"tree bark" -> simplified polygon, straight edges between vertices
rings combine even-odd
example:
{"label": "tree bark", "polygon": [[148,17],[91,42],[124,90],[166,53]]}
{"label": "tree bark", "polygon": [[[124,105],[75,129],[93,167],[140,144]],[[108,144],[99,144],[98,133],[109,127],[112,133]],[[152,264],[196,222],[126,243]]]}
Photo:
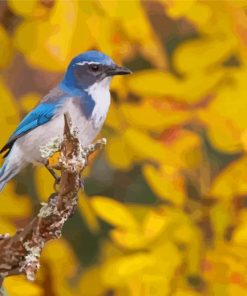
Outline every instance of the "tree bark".
{"label": "tree bark", "polygon": [[[78,201],[78,192],[81,187],[81,174],[87,163],[88,156],[96,150],[100,149],[106,144],[106,140],[102,139],[84,148],[80,147],[80,144],[75,132],[71,130],[70,116],[65,113],[64,135],[59,160],[55,168],[61,171],[61,177],[58,191],[50,195],[48,203],[43,203],[41,209],[37,215],[24,229],[16,231],[15,235],[11,236],[7,234],[0,235],[0,288],[1,288],[4,278],[12,275],[25,274],[28,280],[33,281],[40,265],[39,260],[42,251],[47,241],[61,237],[62,229],[64,224],[73,214]],[[2,294],[0,289],[0,295]]]}

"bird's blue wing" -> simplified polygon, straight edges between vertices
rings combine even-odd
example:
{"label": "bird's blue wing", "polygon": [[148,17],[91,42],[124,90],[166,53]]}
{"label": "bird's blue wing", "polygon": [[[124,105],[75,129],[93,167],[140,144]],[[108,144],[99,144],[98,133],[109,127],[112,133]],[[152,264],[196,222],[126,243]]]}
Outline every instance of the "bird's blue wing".
{"label": "bird's blue wing", "polygon": [[49,103],[41,103],[26,116],[19,125],[13,134],[10,139],[14,137],[18,137],[23,134],[43,124],[48,122],[53,116],[56,109],[56,105]]}
{"label": "bird's blue wing", "polygon": [[5,156],[6,156],[12,147],[15,141],[20,137],[26,133],[37,127],[46,123],[53,117],[58,106],[58,104],[52,103],[45,102],[41,103],[28,114],[21,122],[6,144],[0,151],[0,153],[2,153],[8,150],[9,150]]}
{"label": "bird's blue wing", "polygon": [[0,151],[0,153],[7,151],[4,157],[7,156],[16,140],[23,135],[28,132],[37,127],[46,123],[54,116],[57,109],[63,103],[63,99],[68,95],[63,91],[57,87],[51,90],[41,101],[21,122],[4,147]]}

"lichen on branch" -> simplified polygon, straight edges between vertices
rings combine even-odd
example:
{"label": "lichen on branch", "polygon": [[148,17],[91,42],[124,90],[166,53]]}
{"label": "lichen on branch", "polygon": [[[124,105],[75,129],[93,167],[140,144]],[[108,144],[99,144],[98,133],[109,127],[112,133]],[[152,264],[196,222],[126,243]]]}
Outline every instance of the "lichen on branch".
{"label": "lichen on branch", "polygon": [[[69,114],[64,114],[64,134],[62,142],[59,145],[60,148],[58,161],[53,165],[52,169],[56,169],[61,171],[61,176],[59,184],[59,189],[49,197],[48,203],[42,203],[42,207],[36,217],[23,229],[19,230],[12,236],[5,234],[0,235],[0,287],[5,277],[12,275],[25,274],[28,280],[33,281],[40,264],[39,259],[46,242],[50,240],[60,238],[64,224],[73,214],[78,201],[78,192],[81,187],[81,173],[87,164],[88,156],[95,151],[102,148],[106,143],[105,139],[98,140],[97,142],[86,147],[81,147],[80,143],[77,136],[77,133],[73,131]],[[49,154],[49,146],[41,148]],[[49,144],[53,149],[58,147],[56,141],[56,145]]]}

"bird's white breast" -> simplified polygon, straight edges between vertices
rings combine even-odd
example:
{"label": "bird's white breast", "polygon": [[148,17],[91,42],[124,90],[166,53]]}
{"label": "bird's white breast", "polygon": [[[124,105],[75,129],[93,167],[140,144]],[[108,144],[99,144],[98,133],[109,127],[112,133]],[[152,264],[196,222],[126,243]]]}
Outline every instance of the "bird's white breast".
{"label": "bird's white breast", "polygon": [[87,145],[93,142],[103,125],[110,105],[110,96],[109,89],[102,84],[97,86],[93,85],[88,91],[95,102],[95,106],[91,115],[88,119],[84,115],[77,98],[67,98],[62,107],[60,107],[56,115],[47,123],[36,128],[17,140],[16,143],[21,150],[25,151],[25,157],[28,162],[36,163],[43,162],[40,152],[40,146],[43,146],[52,141],[52,139],[60,137],[62,140],[64,128],[64,113],[69,113],[72,121],[73,128],[77,130],[81,145]]}

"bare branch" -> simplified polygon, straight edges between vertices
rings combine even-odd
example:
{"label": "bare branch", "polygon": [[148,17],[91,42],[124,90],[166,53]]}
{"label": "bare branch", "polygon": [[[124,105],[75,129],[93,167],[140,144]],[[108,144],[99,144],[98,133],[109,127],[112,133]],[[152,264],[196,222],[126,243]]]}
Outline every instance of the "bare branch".
{"label": "bare branch", "polygon": [[39,260],[41,252],[46,242],[52,239],[56,239],[61,237],[62,229],[64,224],[73,213],[78,201],[78,192],[81,186],[81,173],[86,166],[89,155],[95,151],[102,148],[106,143],[105,139],[100,140],[84,148],[80,147],[79,141],[75,132],[71,131],[71,121],[69,115],[65,113],[64,138],[61,147],[61,154],[58,163],[55,168],[61,170],[61,177],[58,192],[51,194],[48,203],[43,203],[38,215],[22,230],[18,230],[14,236],[10,236],[7,234],[0,235],[0,287],[5,277],[12,275],[25,274],[28,280],[32,281],[35,280],[35,275],[40,265]]}

